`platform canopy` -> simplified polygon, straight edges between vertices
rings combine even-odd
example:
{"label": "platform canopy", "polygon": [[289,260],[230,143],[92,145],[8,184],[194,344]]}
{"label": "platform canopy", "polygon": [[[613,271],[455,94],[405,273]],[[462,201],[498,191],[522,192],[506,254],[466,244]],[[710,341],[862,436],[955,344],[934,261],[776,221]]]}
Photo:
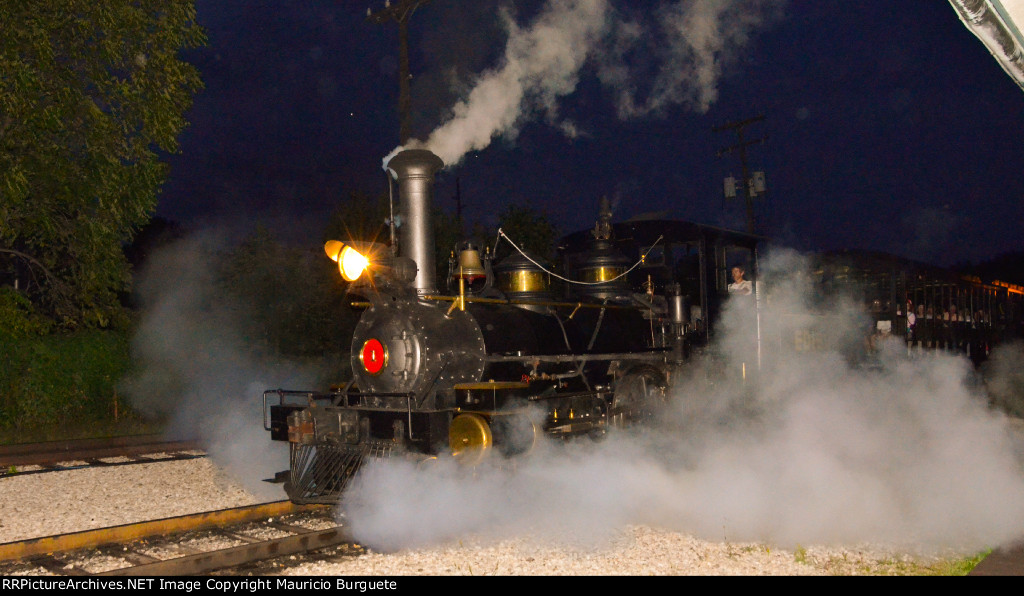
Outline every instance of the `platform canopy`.
{"label": "platform canopy", "polygon": [[1024,41],[1020,27],[1024,26],[1024,0],[949,0],[967,28],[981,40],[1007,73],[1020,87],[1024,90]]}

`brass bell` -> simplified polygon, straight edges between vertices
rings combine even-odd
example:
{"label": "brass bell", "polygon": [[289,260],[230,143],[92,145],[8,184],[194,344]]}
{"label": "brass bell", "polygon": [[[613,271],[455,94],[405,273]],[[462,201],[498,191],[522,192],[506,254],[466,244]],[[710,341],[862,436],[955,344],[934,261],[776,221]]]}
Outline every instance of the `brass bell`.
{"label": "brass bell", "polygon": [[479,251],[471,246],[460,251],[457,270],[453,272],[453,277],[471,281],[482,278],[486,276],[486,272],[483,266]]}

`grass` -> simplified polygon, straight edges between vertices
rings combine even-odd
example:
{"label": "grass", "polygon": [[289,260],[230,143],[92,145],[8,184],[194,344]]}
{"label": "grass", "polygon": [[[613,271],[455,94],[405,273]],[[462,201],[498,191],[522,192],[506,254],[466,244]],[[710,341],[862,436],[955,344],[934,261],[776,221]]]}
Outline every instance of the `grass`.
{"label": "grass", "polygon": [[[964,576],[971,572],[992,550],[987,550],[968,557],[919,557],[892,551],[884,555],[880,552],[873,554],[856,549],[851,550],[843,549],[839,552],[829,549],[823,551],[816,547],[811,548],[796,545],[790,556],[794,562],[833,576]],[[726,554],[730,559],[739,560],[753,556],[771,556],[772,550],[767,544],[753,544],[737,545],[726,543]],[[782,549],[779,554],[785,553],[787,549]]]}
{"label": "grass", "polygon": [[830,557],[821,563],[822,568],[829,574],[838,576],[857,575],[886,576],[965,576],[992,551],[988,550],[976,555],[962,558],[925,560],[908,557],[887,557],[875,560],[861,559],[852,560],[845,557]]}
{"label": "grass", "polygon": [[947,576],[964,576],[971,572],[974,568],[992,552],[991,548],[974,556],[960,559],[944,561],[933,567],[934,572],[928,575]]}
{"label": "grass", "polygon": [[158,434],[162,432],[163,426],[160,422],[145,420],[135,415],[128,415],[116,420],[108,420],[79,425],[71,424],[40,428],[22,429],[0,428],[0,445],[94,438],[99,438],[148,434]]}
{"label": "grass", "polygon": [[798,546],[794,553],[794,559],[797,563],[806,564],[807,562],[807,552],[805,548],[801,546]]}

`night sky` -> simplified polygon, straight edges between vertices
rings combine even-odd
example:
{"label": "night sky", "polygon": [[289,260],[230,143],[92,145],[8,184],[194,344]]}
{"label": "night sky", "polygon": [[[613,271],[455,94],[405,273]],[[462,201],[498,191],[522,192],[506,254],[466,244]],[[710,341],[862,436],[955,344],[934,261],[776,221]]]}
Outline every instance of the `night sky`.
{"label": "night sky", "polygon": [[[1021,248],[1024,196],[1024,94],[943,0],[756,0],[701,2],[729,7],[718,30],[733,33],[713,55],[719,72],[698,91],[688,82],[657,109],[621,117],[624,90],[638,105],[651,105],[662,89],[659,76],[693,69],[664,57],[671,40],[661,28],[675,2],[610,2],[618,26],[596,41],[569,88],[540,108],[535,100],[508,131],[438,175],[434,201],[451,214],[458,180],[466,219],[493,223],[506,204],[531,205],[547,213],[562,233],[593,227],[601,195],[613,201],[616,221],[648,213],[739,229],[746,227],[743,203],[722,199],[722,178],[741,175],[738,154],[715,155],[738,140],[734,132],[713,132],[714,127],[764,114],[765,120],[745,128],[746,139],[767,138],[747,151],[751,169],[765,171],[769,191],[757,206],[758,231],[786,245],[809,250],[843,248],[873,249],[939,264],[982,260]],[[209,33],[209,45],[185,56],[200,68],[207,87],[197,97],[156,213],[186,225],[265,225],[293,241],[319,245],[324,220],[350,192],[386,192],[382,159],[398,145],[398,27],[367,22],[366,11],[383,3],[330,0],[197,0],[199,20]],[[411,18],[413,136],[424,140],[468,93],[481,73],[501,65],[508,36],[498,8],[510,2],[435,0]],[[517,27],[529,29],[548,2],[514,2]],[[628,31],[637,35],[623,55],[611,51]],[[606,64],[625,66],[624,77],[610,83]]]}

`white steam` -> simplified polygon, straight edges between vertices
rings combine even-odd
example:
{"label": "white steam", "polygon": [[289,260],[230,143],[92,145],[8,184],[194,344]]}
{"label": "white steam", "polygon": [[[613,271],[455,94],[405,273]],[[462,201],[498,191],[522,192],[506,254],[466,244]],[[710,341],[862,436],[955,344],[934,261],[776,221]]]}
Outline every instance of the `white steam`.
{"label": "white steam", "polygon": [[[661,113],[670,106],[681,105],[702,113],[707,111],[718,97],[718,86],[724,67],[734,61],[738,52],[745,48],[755,30],[770,23],[779,17],[784,2],[777,0],[702,0],[698,1],[682,1],[663,5],[654,13],[658,24],[645,26],[636,22],[624,23],[618,27],[614,42],[605,48],[599,73],[602,82],[617,93],[617,107],[621,118],[632,118]],[[652,84],[645,98],[639,98],[636,81],[641,78],[628,67],[629,54],[642,46],[657,58]]]}
{"label": "white steam", "polygon": [[[527,27],[520,27],[510,12],[501,13],[509,36],[500,64],[480,75],[463,99],[452,107],[451,116],[423,141],[412,141],[404,148],[426,148],[440,157],[449,167],[459,163],[467,152],[485,148],[498,136],[514,138],[522,124],[539,114],[572,139],[584,134],[576,123],[559,121],[557,102],[575,91],[585,64],[594,62],[600,81],[614,92],[621,118],[641,117],[680,104],[704,113],[717,97],[717,88],[723,67],[747,43],[752,32],[776,14],[783,0],[682,0],[664,3],[654,12],[656,25],[625,19],[608,0],[549,0],[537,17]],[[636,71],[637,55],[656,60],[654,83],[645,99],[638,98],[638,81],[646,80],[650,73]]]}
{"label": "white steam", "polygon": [[1003,409],[1020,418],[1024,418],[1024,345],[1019,340],[1010,344],[999,346],[993,350],[989,359],[983,364],[988,391],[995,403]]}
{"label": "white steam", "polygon": [[[783,546],[882,544],[920,551],[951,549],[968,554],[1024,536],[1024,475],[1018,453],[1019,442],[1006,415],[990,407],[966,358],[940,353],[910,355],[900,340],[882,341],[878,353],[859,361],[850,339],[866,320],[862,314],[842,305],[823,316],[806,310],[805,281],[774,279],[762,311],[766,336],[773,331],[769,322],[785,321],[787,327],[819,336],[822,350],[785,353],[777,343],[764,358],[764,371],[757,375],[746,328],[727,331],[713,354],[693,362],[675,383],[672,404],[657,427],[631,432],[618,431],[599,443],[584,439],[563,444],[545,444],[532,454],[501,466],[467,470],[444,458],[425,468],[400,460],[383,460],[366,466],[349,491],[342,507],[356,539],[370,546],[387,550],[426,545],[472,533],[497,539],[526,534],[596,544],[630,524],[649,524],[713,540],[754,541]],[[743,319],[754,301],[734,297],[722,316]],[[747,363],[748,377],[742,380],[740,363]]]}
{"label": "white steam", "polygon": [[264,389],[300,386],[312,375],[293,364],[276,362],[257,353],[237,331],[239,318],[246,315],[225,301],[214,274],[225,243],[219,236],[209,233],[178,241],[152,256],[146,269],[136,278],[143,313],[131,348],[138,372],[120,384],[135,408],[146,414],[168,418],[167,435],[200,440],[212,458],[254,495],[276,500],[284,497],[282,487],[261,481],[287,468],[287,444],[270,442],[269,433],[263,429],[261,396]]}
{"label": "white steam", "polygon": [[610,7],[606,0],[551,0],[528,28],[520,28],[508,12],[501,13],[510,33],[501,65],[481,75],[465,100],[459,102],[452,108],[453,116],[431,134],[424,145],[449,165],[457,164],[468,151],[486,148],[496,135],[515,135],[517,124],[531,112],[542,112],[553,121],[557,118],[557,99],[571,93],[576,89],[579,71],[605,32]]}

